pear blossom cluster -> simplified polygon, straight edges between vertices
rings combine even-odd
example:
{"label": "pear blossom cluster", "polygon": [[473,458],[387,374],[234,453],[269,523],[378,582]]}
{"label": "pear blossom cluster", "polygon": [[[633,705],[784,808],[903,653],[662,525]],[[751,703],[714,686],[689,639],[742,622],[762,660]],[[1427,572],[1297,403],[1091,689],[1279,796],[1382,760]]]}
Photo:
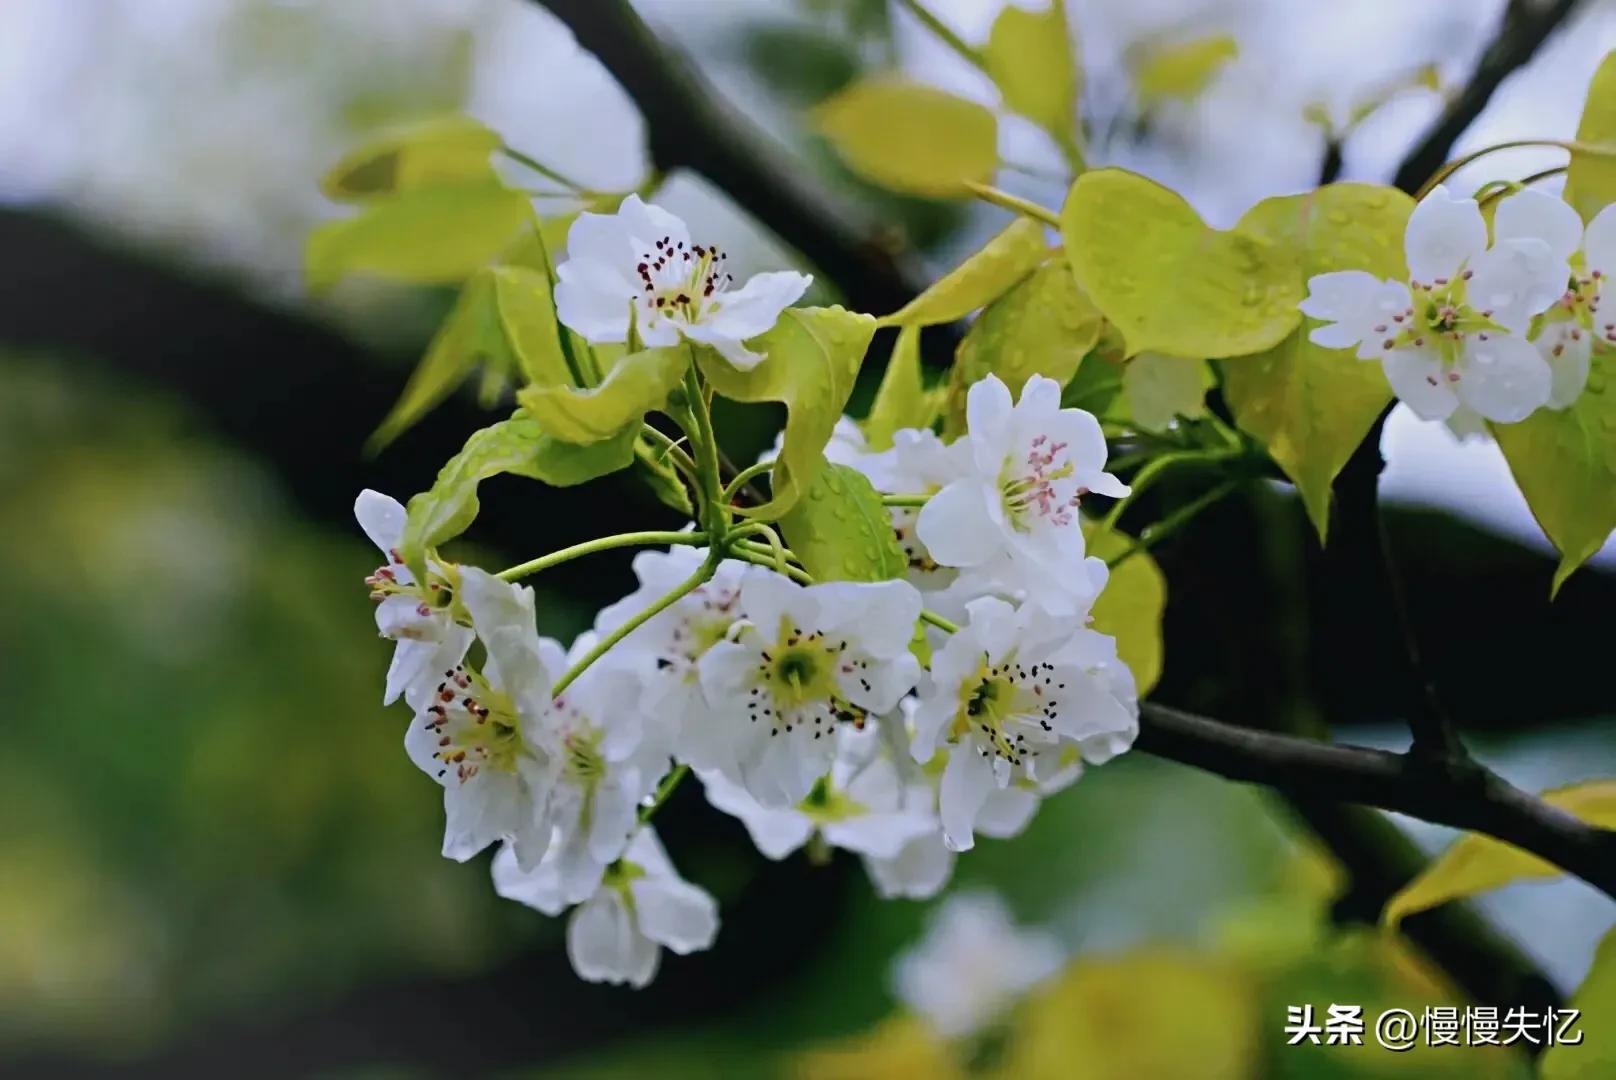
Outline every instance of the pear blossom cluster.
{"label": "pear blossom cluster", "polygon": [[[718,932],[718,905],[708,893],[679,876],[648,820],[663,782],[688,769],[713,807],[738,819],[765,858],[843,850],[857,856],[882,897],[924,899],[940,891],[977,837],[1008,838],[1025,828],[1042,800],[1130,746],[1138,729],[1135,683],[1112,638],[1091,628],[1089,610],[1107,581],[1105,564],[1086,555],[1080,504],[1087,495],[1128,492],[1104,467],[1106,444],[1092,415],[1060,406],[1057,384],[1034,377],[1017,400],[991,376],[969,390],[967,434],[949,444],[929,430],[901,430],[888,450],[873,452],[848,421],[834,453],[905,505],[890,507],[892,530],[909,563],[907,576],[889,581],[801,583],[771,567],[713,553],[695,541],[634,556],[638,589],[606,608],[570,647],[539,634],[534,590],[470,565],[430,560],[428,581],[417,582],[398,554],[407,514],[399,503],[372,490],[360,494],[355,515],[387,560],[369,579],[380,634],[396,642],[385,698],[405,701],[414,715],[403,740],[411,761],[441,786],[445,811],[444,856],[463,862],[492,847],[497,893],[553,916],[567,915],[567,952],[581,978],[640,986],[654,977],[664,949],[683,954],[709,947]],[[644,613],[706,566],[706,578],[648,616]]]}
{"label": "pear blossom cluster", "polygon": [[1313,276],[1300,310],[1322,323],[1310,332],[1312,342],[1331,349],[1355,349],[1359,359],[1380,361],[1395,395],[1421,419],[1446,421],[1458,431],[1478,430],[1482,421],[1517,423],[1541,408],[1564,409],[1574,403],[1587,383],[1593,347],[1616,343],[1616,315],[1600,313],[1604,283],[1616,268],[1616,206],[1604,208],[1584,229],[1580,216],[1559,197],[1524,189],[1498,200],[1490,227],[1476,199],[1456,197],[1440,184],[1421,200],[1410,215],[1404,238],[1408,281],[1383,280],[1364,270],[1337,271]]}

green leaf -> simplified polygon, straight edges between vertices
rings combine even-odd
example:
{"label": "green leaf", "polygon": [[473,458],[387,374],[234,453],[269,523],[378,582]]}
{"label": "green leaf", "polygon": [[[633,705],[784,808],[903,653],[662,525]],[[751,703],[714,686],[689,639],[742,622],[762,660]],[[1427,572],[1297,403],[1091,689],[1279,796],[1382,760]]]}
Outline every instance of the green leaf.
{"label": "green leaf", "polygon": [[354,200],[432,186],[493,177],[491,154],[503,144],[499,135],[471,117],[453,116],[391,131],[349,152],[319,181],[322,192],[334,200]]}
{"label": "green leaf", "polygon": [[824,463],[804,496],[778,521],[787,543],[809,573],[818,581],[881,581],[901,577],[907,568],[907,559],[898,545],[891,517],[869,479],[851,466]]}
{"label": "green leaf", "polygon": [[[1144,698],[1159,680],[1163,662],[1162,619],[1166,601],[1166,581],[1156,561],[1147,552],[1139,551],[1111,569],[1109,581],[1092,608],[1092,628],[1116,638],[1120,657],[1133,672],[1139,696]],[[1114,557],[1132,546],[1133,539],[1115,530],[1100,531],[1097,526],[1090,526],[1087,537],[1087,555],[1103,559]]]}
{"label": "green leaf", "polygon": [[1074,182],[1061,215],[1066,251],[1079,284],[1126,340],[1129,354],[1151,351],[1196,358],[1215,358],[1253,353],[1276,345],[1301,320],[1297,305],[1304,295],[1295,253],[1241,232],[1211,230],[1180,196],[1153,181],[1120,169],[1085,172]]}
{"label": "green leaf", "polygon": [[661,450],[642,436],[636,442],[634,450],[637,471],[658,500],[678,513],[688,517],[695,513],[689,492],[677,469]]}
{"label": "green leaf", "polygon": [[1157,353],[1145,353],[1135,357],[1125,365],[1122,378],[1128,413],[1136,427],[1144,431],[1161,433],[1168,430],[1176,418],[1197,418],[1206,414],[1205,396],[1213,383],[1205,361],[1169,356]]}
{"label": "green leaf", "polygon": [[1616,371],[1616,354],[1596,349],[1585,390],[1571,406],[1563,410],[1541,409],[1517,424],[1489,424],[1532,514],[1561,556],[1550,589],[1556,594],[1567,578],[1603,546],[1616,528],[1616,395],[1609,390],[1609,380]]}
{"label": "green leaf", "polygon": [[[1258,439],[1294,483],[1322,542],[1326,538],[1333,480],[1392,397],[1379,363],[1358,360],[1352,350],[1330,350],[1314,344],[1306,336],[1317,323],[1305,319],[1285,339],[1266,351],[1222,362],[1223,393],[1239,427]],[[1296,280],[1303,289],[1309,276],[1354,268],[1399,281],[1407,277],[1401,238],[1414,202],[1402,192],[1376,185],[1340,182],[1308,194],[1269,198],[1249,210],[1236,228],[1297,253]]]}
{"label": "green leaf", "polygon": [[910,325],[899,330],[892,353],[868,415],[862,426],[869,448],[875,451],[884,450],[892,446],[894,432],[906,428],[929,428],[938,416],[941,395],[935,390],[928,390],[923,384],[919,350],[919,327]]}
{"label": "green leaf", "polygon": [[750,342],[750,347],[765,354],[766,359],[748,372],[739,371],[710,349],[698,349],[698,364],[711,385],[721,395],[740,402],[781,402],[787,410],[781,454],[771,476],[772,498],[762,506],[741,511],[748,516],[772,521],[790,508],[812,482],[823,460],[823,451],[846,404],[876,325],[874,317],[836,307],[820,308],[787,308],[774,328]]}
{"label": "green leaf", "polygon": [[[1489,836],[1471,833],[1464,835],[1388,901],[1381,918],[1386,926],[1394,926],[1409,915],[1519,881],[1559,877],[1565,872],[1534,855]],[[1543,801],[1593,825],[1616,829],[1616,780],[1600,780],[1573,785],[1542,794]]]}
{"label": "green leaf", "polygon": [[309,235],[305,251],[305,276],[310,292],[324,291],[349,273],[366,272],[413,283],[452,283],[464,280],[499,254],[514,238],[531,213],[527,196],[490,179],[408,190],[383,196],[366,203],[357,215],[318,225]]}
{"label": "green leaf", "polygon": [[692,359],[688,346],[649,348],[624,356],[614,364],[600,385],[586,390],[564,385],[532,385],[518,392],[518,401],[553,437],[577,444],[593,444],[615,437],[627,426],[638,426],[645,413],[663,407],[670,392],[679,384]]}
{"label": "green leaf", "polygon": [[832,145],[851,169],[868,179],[893,190],[928,196],[960,196],[965,181],[987,182],[998,168],[996,117],[986,107],[935,88],[885,74],[857,82],[816,107],[813,115],[815,127]]}
{"label": "green leaf", "polygon": [[1148,110],[1168,99],[1192,101],[1205,91],[1224,67],[1238,56],[1238,44],[1232,36],[1224,34],[1204,37],[1151,50],[1136,64],[1134,74],[1136,95],[1141,107]]}
{"label": "green leaf", "polygon": [[1004,7],[992,25],[983,56],[987,72],[1001,90],[1007,107],[1038,124],[1060,143],[1073,145],[1078,91],[1078,73],[1063,4],[1057,2],[1041,12],[1033,12],[1011,5]]}
{"label": "green leaf", "polygon": [[452,393],[479,363],[484,366],[483,401],[494,401],[506,385],[518,377],[534,382],[551,383],[569,379],[546,276],[520,267],[501,266],[479,270],[471,277],[410,378],[396,404],[371,437],[368,448],[374,452],[386,446]]}
{"label": "green leaf", "polygon": [[955,321],[998,298],[1042,263],[1048,254],[1044,226],[1027,218],[1018,217],[1013,223],[898,311],[881,319],[881,325],[926,325]]}
{"label": "green leaf", "polygon": [[[1616,157],[1572,152],[1570,158],[1565,187],[1565,199],[1588,221],[1607,205],[1616,201]],[[1576,137],[1578,142],[1605,146],[1616,145],[1616,49],[1606,54],[1591,81]]]}
{"label": "green leaf", "polygon": [[997,375],[1017,398],[1029,377],[1039,373],[1066,385],[1078,371],[1082,360],[1098,340],[1103,320],[1098,310],[1079,289],[1064,258],[1055,258],[1044,264],[984,310],[972,324],[960,346],[950,375],[947,413],[950,432],[964,431],[966,396],[971,386],[989,374]]}
{"label": "green leaf", "polygon": [[[1121,364],[1107,359],[1102,349],[1095,349],[1087,356],[1074,377],[1063,389],[1061,402],[1062,408],[1077,408],[1090,412],[1100,419],[1127,422],[1122,376],[1123,368]],[[961,431],[964,426],[963,413],[960,420]]]}
{"label": "green leaf", "polygon": [[626,467],[632,461],[637,430],[629,427],[613,440],[582,447],[549,436],[534,419],[519,409],[512,417],[475,432],[460,451],[443,466],[430,490],[411,497],[407,509],[407,521],[400,550],[406,562],[420,574],[427,551],[459,535],[474,521],[479,510],[478,484],[495,475],[508,473],[536,479],[553,486],[573,486]]}
{"label": "green leaf", "polygon": [[1582,1031],[1583,1041],[1579,1044],[1554,1044],[1546,1050],[1540,1062],[1540,1080],[1596,1080],[1616,1076],[1616,1028],[1608,1020],[1616,1011],[1616,928],[1605,934],[1598,946],[1591,968],[1569,1003],[1582,1014],[1576,1029]]}

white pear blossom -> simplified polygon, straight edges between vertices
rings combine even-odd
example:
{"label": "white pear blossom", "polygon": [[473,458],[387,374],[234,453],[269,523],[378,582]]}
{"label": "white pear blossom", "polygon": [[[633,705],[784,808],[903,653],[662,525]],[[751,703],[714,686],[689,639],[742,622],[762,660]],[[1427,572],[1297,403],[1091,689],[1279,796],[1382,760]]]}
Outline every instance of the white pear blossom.
{"label": "white pear blossom", "polygon": [[908,800],[899,762],[886,752],[873,722],[861,730],[845,724],[836,733],[837,751],[830,772],[817,781],[807,797],[793,807],[765,807],[738,784],[715,771],[700,774],[711,805],[741,820],[759,850],[768,858],[781,859],[805,845],[817,831],[828,845],[878,859],[896,859],[910,841],[938,833],[938,824],[933,808]]}
{"label": "white pear blossom", "polygon": [[561,765],[544,737],[543,724],[550,707],[550,687],[563,659],[558,643],[540,639],[534,626],[533,590],[505,582],[475,567],[461,566],[461,599],[487,652],[481,671],[461,664],[443,670],[435,683],[415,684],[408,697],[417,714],[405,736],[405,749],[416,765],[443,785],[446,822],[443,855],[463,862],[498,840],[505,840],[522,867],[536,867],[551,841],[551,798]]}
{"label": "white pear blossom", "polygon": [[[648,723],[661,728],[663,738],[681,758],[686,757],[687,743],[701,738],[690,733],[696,725],[712,723],[696,664],[709,648],[725,638],[738,617],[740,584],[747,575],[768,572],[735,560],[723,560],[711,579],[641,625],[615,646],[609,655],[634,669],[646,687],[642,708]],[[607,636],[691,576],[707,556],[705,548],[677,547],[670,550],[637,553],[632,564],[640,585],[634,592],[602,610],[595,621],[595,633]]]}
{"label": "white pear blossom", "polygon": [[[573,904],[593,893],[606,867],[621,855],[635,828],[639,802],[652,792],[669,765],[668,747],[660,731],[643,715],[641,678],[609,652],[549,703],[535,739],[558,764],[550,807],[550,819],[556,827],[554,848],[551,853],[564,897]],[[576,663],[596,642],[593,634],[584,634],[576,641],[565,662]]]}
{"label": "white pear blossom", "polygon": [[1107,447],[1098,421],[1086,411],[1060,408],[1060,384],[1039,375],[1029,379],[1015,405],[1005,384],[992,374],[972,386],[967,395],[967,435],[956,443],[955,477],[924,505],[916,522],[917,534],[936,563],[969,571],[965,576],[981,582],[980,590],[1029,599],[1060,615],[1078,611],[1092,598],[1081,565],[1086,550],[1077,509],[1080,499],[1091,491],[1118,498],[1130,490],[1104,469]]}
{"label": "white pear blossom", "polygon": [[994,894],[977,892],[952,896],[937,910],[922,941],[899,957],[894,965],[893,983],[896,996],[944,1038],[968,1038],[1000,1019],[1022,996],[1057,973],[1064,964],[1064,950],[1056,939],[1044,932],[1017,928],[1003,904]]}
{"label": "white pear blossom", "polygon": [[787,271],[758,274],[733,291],[727,256],[716,247],[693,242],[683,220],[631,194],[612,215],[581,213],[568,231],[568,258],[558,266],[555,299],[559,320],[594,343],[619,343],[628,340],[631,326],[647,346],[671,346],[685,340],[713,347],[738,369],[749,370],[764,359],[742,343],[773,328],[783,310],[801,297],[813,279]]}
{"label": "white pear blossom", "polygon": [[1423,420],[1445,420],[1463,405],[1494,422],[1517,422],[1550,400],[1552,379],[1550,367],[1526,339],[1532,320],[1565,294],[1576,235],[1566,230],[1560,200],[1528,190],[1501,200],[1495,221],[1496,240],[1489,248],[1487,225],[1474,199],[1456,199],[1440,185],[1414,208],[1405,231],[1405,253],[1410,275],[1408,284],[1380,279],[1365,271],[1341,271],[1312,276],[1302,312],[1325,323],[1309,332],[1312,342],[1335,350],[1356,347],[1359,359],[1379,359],[1395,394]]}
{"label": "white pear blossom", "polygon": [[[834,464],[862,467],[862,463],[871,453],[866,436],[856,420],[843,414],[836,422],[829,440],[823,452],[826,460]],[[777,433],[771,446],[761,453],[757,459],[760,464],[776,460],[782,451],[785,436],[783,430]]]}
{"label": "white pear blossom", "polygon": [[705,722],[692,725],[681,752],[694,768],[721,771],[766,806],[787,807],[800,803],[829,769],[834,756],[837,725],[890,712],[917,681],[920,666],[908,649],[921,608],[920,594],[903,580],[872,583],[836,582],[804,587],[772,572],[745,576],[740,587],[737,624],[729,639],[711,646],[698,662],[702,688],[712,712]]}
{"label": "white pear blossom", "polygon": [[382,551],[388,561],[365,579],[377,604],[376,621],[381,636],[397,642],[386,678],[383,704],[391,704],[417,682],[439,678],[434,673],[452,669],[463,659],[473,639],[473,631],[456,623],[448,608],[450,569],[433,562],[428,583],[419,584],[398,553],[407,517],[405,507],[392,498],[367,488],[356,498],[355,515],[366,536]]}
{"label": "white pear blossom", "polygon": [[1604,207],[1583,230],[1575,211],[1559,200],[1534,194],[1534,201],[1526,203],[1517,196],[1500,204],[1494,226],[1497,235],[1519,234],[1534,228],[1553,235],[1557,249],[1568,245],[1581,250],[1572,256],[1572,272],[1564,293],[1545,311],[1533,342],[1552,372],[1549,407],[1562,410],[1575,402],[1587,384],[1592,348],[1597,341],[1606,347],[1616,344],[1616,315],[1600,313],[1604,287],[1616,269],[1616,204]]}
{"label": "white pear blossom", "polygon": [[[719,925],[717,904],[709,894],[679,877],[651,826],[639,827],[621,858],[606,867],[596,887],[573,911],[567,926],[567,953],[576,973],[585,980],[646,987],[657,972],[662,947],[683,955],[711,947]],[[558,847],[534,869],[525,871],[508,845],[495,857],[492,872],[497,894],[555,916],[572,903],[557,864]]]}
{"label": "white pear blossom", "polygon": [[949,755],[940,782],[939,808],[945,839],[956,850],[970,849],[983,812],[996,788],[1036,791],[1041,786],[1069,783],[1080,759],[1099,764],[1128,749],[1137,733],[1137,700],[1131,674],[1117,657],[1114,639],[1028,604],[1017,607],[987,596],[967,604],[968,622],[934,653],[930,685],[922,692],[915,718],[914,756],[924,762],[945,747]]}

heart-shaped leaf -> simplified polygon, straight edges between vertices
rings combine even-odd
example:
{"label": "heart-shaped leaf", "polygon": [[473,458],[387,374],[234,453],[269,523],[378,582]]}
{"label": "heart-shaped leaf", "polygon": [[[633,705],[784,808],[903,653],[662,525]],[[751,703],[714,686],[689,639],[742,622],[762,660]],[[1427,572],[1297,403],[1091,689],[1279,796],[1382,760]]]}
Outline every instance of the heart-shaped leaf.
{"label": "heart-shaped leaf", "polygon": [[321,191],[334,200],[354,200],[432,186],[493,177],[491,155],[503,144],[500,136],[473,118],[455,115],[390,131],[346,154],[320,181]]}
{"label": "heart-shaped leaf", "polygon": [[[1573,152],[1569,161],[1565,189],[1565,199],[1588,221],[1607,205],[1616,201],[1616,156]],[[1577,133],[1577,142],[1601,146],[1616,146],[1616,49],[1605,56],[1591,81]]]}
{"label": "heart-shaped leaf", "polygon": [[683,345],[640,350],[616,360],[599,386],[583,390],[567,385],[532,385],[518,392],[518,401],[553,437],[584,446],[616,437],[626,426],[637,426],[647,412],[663,407],[670,392],[678,386],[691,361],[691,350]]}
{"label": "heart-shaped leaf", "polygon": [[882,325],[925,325],[955,321],[995,300],[1034,270],[1047,256],[1044,226],[1027,218],[1019,217],[1004,230],[898,311],[882,319]]}
{"label": "heart-shaped leaf", "polygon": [[824,464],[804,496],[779,520],[786,540],[809,574],[819,581],[880,581],[902,577],[908,562],[896,539],[891,517],[868,478],[851,466]]}
{"label": "heart-shaped leaf", "polygon": [[821,104],[814,111],[815,124],[850,168],[873,182],[897,191],[934,196],[960,196],[965,181],[987,182],[997,169],[997,122],[992,112],[983,106],[938,89],[885,74],[857,82]]}

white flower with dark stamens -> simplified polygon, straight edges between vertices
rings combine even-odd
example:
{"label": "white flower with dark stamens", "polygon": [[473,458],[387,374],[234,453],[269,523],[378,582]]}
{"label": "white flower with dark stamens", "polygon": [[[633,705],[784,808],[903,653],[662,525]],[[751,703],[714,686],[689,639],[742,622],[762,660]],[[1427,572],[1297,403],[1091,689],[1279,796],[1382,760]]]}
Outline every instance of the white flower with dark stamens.
{"label": "white flower with dark stamens", "polygon": [[[1574,403],[1586,385],[1592,349],[1596,342],[1607,348],[1616,345],[1616,312],[1600,313],[1604,287],[1616,269],[1616,205],[1607,206],[1583,229],[1575,212],[1560,200],[1538,195],[1531,204],[1524,204],[1519,196],[1500,205],[1494,228],[1499,235],[1534,228],[1555,235],[1557,245],[1581,249],[1571,257],[1572,272],[1565,291],[1543,314],[1533,342],[1553,373],[1548,406],[1560,410]],[[1506,216],[1505,210],[1526,205],[1534,211],[1528,220],[1519,211]]]}
{"label": "white flower with dark stamens", "polygon": [[[733,559],[720,562],[714,577],[640,626],[614,647],[610,655],[633,667],[646,685],[641,708],[648,724],[661,728],[664,739],[682,759],[692,726],[712,722],[696,664],[709,648],[725,638],[738,618],[740,583],[750,573],[765,573]],[[707,556],[705,548],[677,547],[665,552],[646,551],[636,555],[632,565],[641,586],[623,599],[601,610],[595,622],[595,633],[606,636],[693,575]]]}
{"label": "white flower with dark stamens", "polygon": [[560,764],[540,738],[554,673],[564,661],[559,644],[536,635],[532,589],[509,584],[474,567],[462,566],[460,598],[487,653],[481,672],[461,664],[441,671],[437,682],[417,683],[408,696],[417,714],[405,736],[405,748],[414,763],[443,786],[446,826],[443,855],[463,862],[494,842],[504,839],[525,868],[537,866],[551,839],[550,803]]}
{"label": "white flower with dark stamens", "polygon": [[931,808],[907,800],[899,764],[884,750],[873,722],[861,730],[845,724],[836,733],[837,751],[829,773],[819,778],[807,797],[794,807],[765,808],[742,787],[717,772],[700,773],[710,804],[742,821],[759,850],[768,858],[781,859],[806,844],[816,832],[831,846],[874,858],[895,859],[909,841],[937,832],[937,820]]}
{"label": "white flower with dark stamens", "polygon": [[397,642],[386,679],[383,704],[391,704],[416,682],[438,678],[434,673],[455,668],[463,658],[473,638],[472,630],[458,625],[450,613],[449,569],[435,562],[431,564],[431,575],[425,585],[420,584],[398,554],[406,519],[406,510],[398,501],[368,488],[356,498],[355,515],[368,538],[384,553],[388,561],[365,580],[377,602],[376,619],[381,636]]}
{"label": "white flower with dark stamens", "polygon": [[965,893],[950,898],[936,912],[922,941],[899,957],[894,965],[893,984],[897,997],[944,1038],[967,1038],[1003,1017],[1023,995],[1058,972],[1064,964],[1064,951],[1058,941],[1045,932],[1017,929],[1000,899],[989,893]]}
{"label": "white flower with dark stamens", "polygon": [[[567,952],[576,973],[585,980],[645,987],[655,977],[663,947],[682,955],[709,948],[716,936],[719,921],[716,901],[706,892],[679,877],[650,825],[639,827],[621,858],[606,868],[596,889],[572,912],[567,929]],[[508,846],[495,857],[492,872],[497,894],[555,916],[570,905],[554,857],[547,857],[535,870],[524,872]]]}
{"label": "white flower with dark stamens", "polygon": [[[648,723],[641,702],[642,686],[639,675],[609,652],[551,701],[534,738],[557,764],[549,817],[556,827],[556,847],[551,853],[563,895],[569,903],[580,902],[595,890],[606,867],[620,856],[635,829],[639,802],[651,793],[669,765],[668,748],[661,732]],[[596,643],[592,633],[580,636],[565,661],[574,664]]]}
{"label": "white flower with dark stamens", "polygon": [[945,839],[956,850],[968,850],[991,793],[1016,786],[1028,791],[1054,782],[1077,764],[1075,755],[1098,764],[1130,747],[1137,732],[1137,707],[1131,676],[1116,657],[1114,640],[1026,603],[1019,608],[987,596],[967,604],[968,622],[933,655],[931,686],[922,692],[915,718],[914,756],[923,763],[944,748],[949,754],[940,782],[939,808]]}
{"label": "white flower with dark stamens", "polygon": [[713,715],[690,727],[681,754],[694,768],[721,771],[766,806],[794,806],[806,798],[834,759],[837,726],[844,723],[862,724],[868,715],[888,713],[916,683],[920,666],[908,649],[922,605],[918,592],[907,582],[831,583],[802,587],[775,573],[749,574],[741,583],[736,625],[730,639],[710,647],[698,663],[702,687]]}
{"label": "white flower with dark stamens", "polygon": [[916,525],[918,535],[937,564],[964,569],[985,582],[983,592],[1002,592],[1034,601],[1057,614],[1069,614],[1086,606],[1087,576],[1077,572],[1086,551],[1077,506],[1089,491],[1120,498],[1130,490],[1104,469],[1107,447],[1098,421],[1086,411],[1060,408],[1060,384],[1039,375],[1029,379],[1014,406],[1006,385],[991,374],[971,387],[967,399],[968,431],[954,460],[958,473],[921,509]]}
{"label": "white flower with dark stamens", "polygon": [[[968,444],[961,442],[949,446],[930,430],[902,429],[894,433],[892,448],[864,456],[854,464],[880,492],[897,495],[933,495],[953,481],[962,471],[961,464],[968,453]],[[888,510],[898,542],[908,561],[907,579],[927,595],[946,589],[958,577],[956,569],[939,565],[919,536],[917,526],[921,511],[920,507],[890,507]]]}
{"label": "white flower with dark stamens", "polygon": [[693,242],[683,220],[631,194],[613,215],[581,213],[568,231],[568,258],[558,266],[555,299],[559,320],[594,343],[625,343],[632,327],[646,346],[672,346],[682,339],[713,347],[738,369],[749,370],[764,359],[742,343],[773,328],[782,311],[801,297],[813,279],[793,271],[757,274],[733,291],[727,256],[717,248]]}
{"label": "white flower with dark stamens", "polygon": [[1462,405],[1495,422],[1517,422],[1550,400],[1551,368],[1525,338],[1534,318],[1563,296],[1570,276],[1569,259],[1577,240],[1553,205],[1561,202],[1536,192],[1522,192],[1500,201],[1495,222],[1496,242],[1489,248],[1487,225],[1474,199],[1455,199],[1440,185],[1416,206],[1407,225],[1404,247],[1411,279],[1407,285],[1378,279],[1365,271],[1332,272],[1312,277],[1300,310],[1325,324],[1310,331],[1310,340],[1329,349],[1356,348],[1360,359],[1379,359],[1396,395],[1424,420],[1444,420]]}

